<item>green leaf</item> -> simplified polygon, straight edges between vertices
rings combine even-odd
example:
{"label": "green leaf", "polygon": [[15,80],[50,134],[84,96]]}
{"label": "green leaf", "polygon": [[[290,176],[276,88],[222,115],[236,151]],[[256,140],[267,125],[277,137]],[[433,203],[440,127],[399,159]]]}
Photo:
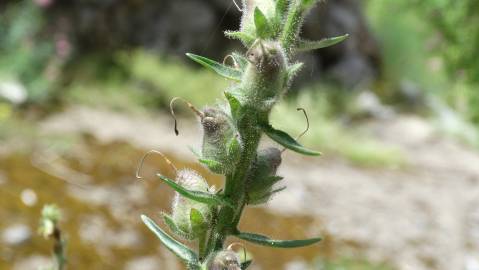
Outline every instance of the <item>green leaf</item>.
{"label": "green leaf", "polygon": [[254,43],[255,39],[255,37],[243,32],[237,31],[225,31],[224,33],[226,37],[233,39],[236,39],[241,41],[244,45],[248,47],[252,45]]}
{"label": "green leaf", "polygon": [[238,117],[239,112],[241,108],[241,104],[238,99],[229,92],[225,91],[224,94],[229,103],[231,112],[231,116],[236,120]]}
{"label": "green leaf", "polygon": [[269,183],[272,183],[272,185],[284,179],[283,177],[274,175],[275,176],[268,176],[267,181],[265,182]]}
{"label": "green leaf", "polygon": [[288,78],[290,80],[301,70],[304,65],[303,63],[299,62],[292,65],[291,65],[287,68]]}
{"label": "green leaf", "polygon": [[163,219],[164,222],[173,233],[188,240],[192,240],[192,237],[178,228],[174,221],[168,214],[164,213],[162,213]]}
{"label": "green leaf", "polygon": [[322,39],[318,41],[315,41],[301,40],[297,46],[295,50],[299,52],[313,50],[328,47],[336,44],[348,38],[349,34],[345,34],[345,35],[329,38]]}
{"label": "green leaf", "polygon": [[312,6],[318,2],[320,1],[318,0],[301,0],[302,8],[304,9],[308,9],[312,7]]}
{"label": "green leaf", "polygon": [[209,168],[213,171],[221,171],[224,166],[223,164],[217,161],[213,160],[200,158],[198,161]]}
{"label": "green leaf", "polygon": [[240,232],[234,236],[236,236],[241,239],[257,244],[271,247],[280,248],[293,248],[306,246],[314,244],[320,241],[322,238],[315,238],[299,240],[273,240],[266,236],[252,233]]}
{"label": "green leaf", "polygon": [[205,67],[214,71],[218,74],[226,78],[238,81],[242,80],[241,79],[242,74],[240,71],[222,64],[208,58],[193,54],[189,53],[185,54],[191,59]]}
{"label": "green leaf", "polygon": [[276,0],[275,15],[276,16],[278,21],[282,21],[284,18],[286,14],[288,7],[288,1],[286,0]]}
{"label": "green leaf", "polygon": [[244,270],[246,269],[251,265],[252,261],[253,260],[248,260],[246,261],[241,263],[241,269]]}
{"label": "green leaf", "polygon": [[236,160],[239,156],[241,148],[241,146],[239,142],[237,137],[236,136],[232,138],[228,144],[228,155],[231,159]]}
{"label": "green leaf", "polygon": [[197,209],[193,208],[191,208],[190,213],[190,220],[192,228],[193,231],[198,234],[203,233],[204,233],[204,231],[206,223],[204,218],[202,214]]}
{"label": "green leaf", "polygon": [[165,232],[151,219],[145,215],[141,215],[141,218],[144,223],[160,240],[165,246],[177,256],[189,265],[198,265],[198,258],[196,254],[186,246],[174,239]]}
{"label": "green leaf", "polygon": [[232,56],[238,65],[241,71],[243,71],[245,70],[248,63],[248,60],[241,54],[234,52],[233,51]]}
{"label": "green leaf", "polygon": [[274,129],[271,125],[268,124],[260,126],[265,134],[266,134],[273,140],[286,148],[287,148],[301,154],[313,156],[318,156],[322,153],[315,151],[306,148],[300,144],[288,134],[286,132],[279,130]]}
{"label": "green leaf", "polygon": [[232,205],[230,202],[218,195],[213,194],[205,192],[189,190],[178,184],[174,181],[158,173],[157,176],[177,192],[181,195],[187,198],[192,200],[210,205],[226,205],[232,207]]}
{"label": "green leaf", "polygon": [[257,37],[265,39],[270,38],[272,33],[273,33],[271,26],[268,21],[266,17],[261,10],[257,7],[256,6],[254,13],[254,22],[255,24]]}

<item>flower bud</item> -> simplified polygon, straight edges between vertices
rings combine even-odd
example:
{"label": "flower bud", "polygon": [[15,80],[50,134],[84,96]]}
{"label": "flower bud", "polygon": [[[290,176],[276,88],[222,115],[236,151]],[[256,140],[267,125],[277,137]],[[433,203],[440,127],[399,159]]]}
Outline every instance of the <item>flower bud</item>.
{"label": "flower bud", "polygon": [[[176,192],[172,208],[172,217],[173,221],[179,230],[183,233],[185,238],[193,240],[206,232],[211,221],[212,215],[212,209],[206,204],[194,201],[184,197]],[[209,192],[209,187],[205,180],[197,173],[195,171],[187,169],[178,170],[176,179],[177,183],[190,190],[195,191]],[[195,216],[200,218],[192,218]]]}
{"label": "flower bud", "polygon": [[241,84],[239,87],[243,93],[245,102],[250,106],[258,109],[261,111],[269,111],[282,94],[285,88],[286,76],[287,59],[286,55],[278,42],[270,41],[257,40],[248,51],[246,56],[249,62],[244,73]]}
{"label": "flower bud", "polygon": [[212,270],[241,270],[241,266],[240,259],[237,253],[232,250],[226,249],[213,254],[207,262],[207,268],[205,269]]}
{"label": "flower bud", "polygon": [[235,148],[239,147],[239,143],[234,144],[232,145],[233,140],[238,140],[235,134],[231,119],[225,112],[218,108],[212,108],[210,107],[203,110],[203,115],[201,122],[204,132],[202,148],[202,158],[205,160],[210,160],[215,162],[215,164],[208,164],[209,169],[214,173],[223,174],[229,173],[233,168],[237,158],[236,155],[239,151]]}
{"label": "flower bud", "polygon": [[247,181],[247,186],[248,204],[259,204],[267,202],[273,193],[274,193],[282,189],[273,190],[273,185],[283,178],[276,176],[277,170],[282,161],[281,156],[281,150],[271,147],[258,151],[257,156],[252,165],[249,171]]}

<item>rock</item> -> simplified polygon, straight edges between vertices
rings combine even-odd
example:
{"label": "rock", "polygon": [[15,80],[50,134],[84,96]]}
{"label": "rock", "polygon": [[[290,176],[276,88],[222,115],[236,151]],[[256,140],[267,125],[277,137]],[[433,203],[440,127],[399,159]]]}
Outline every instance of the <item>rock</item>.
{"label": "rock", "polygon": [[127,262],[124,269],[127,270],[135,270],[139,269],[146,270],[152,270],[161,269],[161,264],[159,260],[156,256],[146,256],[142,257],[136,258]]}
{"label": "rock", "polygon": [[13,81],[6,81],[0,82],[0,99],[4,99],[13,104],[19,104],[24,103],[27,99],[28,95],[26,89],[20,82],[12,80]]}
{"label": "rock", "polygon": [[22,270],[43,269],[50,269],[48,268],[44,268],[49,266],[52,264],[51,259],[51,258],[45,256],[39,255],[33,255],[28,257],[21,259],[13,265],[13,270]]}
{"label": "rock", "polygon": [[310,269],[310,267],[306,262],[302,261],[292,261],[285,265],[284,269],[287,270],[305,270]]}
{"label": "rock", "polygon": [[27,206],[34,206],[37,202],[38,199],[35,191],[31,189],[26,189],[21,192],[20,197],[23,203]]}
{"label": "rock", "polygon": [[2,240],[5,244],[13,246],[20,245],[26,242],[30,239],[32,234],[31,230],[27,225],[23,224],[16,224],[8,227],[3,231],[2,236]]}
{"label": "rock", "polygon": [[5,175],[6,174],[0,171],[0,185],[6,184],[8,180],[7,176]]}
{"label": "rock", "polygon": [[362,91],[357,97],[354,105],[355,109],[355,115],[365,116],[369,117],[373,117],[379,119],[391,119],[394,115],[393,109],[382,104],[378,97],[371,91]]}

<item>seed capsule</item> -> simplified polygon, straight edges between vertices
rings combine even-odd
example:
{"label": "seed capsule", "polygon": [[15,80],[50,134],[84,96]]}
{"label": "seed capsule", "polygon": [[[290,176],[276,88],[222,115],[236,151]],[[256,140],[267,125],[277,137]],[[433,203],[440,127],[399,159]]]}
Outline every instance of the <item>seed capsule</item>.
{"label": "seed capsule", "polygon": [[210,270],[241,270],[241,265],[239,256],[232,250],[226,249],[228,250],[223,250],[216,253],[208,260],[207,265],[207,269]]}
{"label": "seed capsule", "polygon": [[214,161],[215,164],[207,164],[210,170],[215,173],[222,174],[230,173],[233,168],[237,158],[236,155],[239,151],[238,150],[239,144],[238,139],[235,134],[234,128],[231,119],[225,112],[218,108],[210,108],[203,109],[203,116],[201,119],[201,123],[204,131],[202,148],[202,159]]}
{"label": "seed capsule", "polygon": [[286,55],[278,42],[270,41],[257,40],[248,51],[246,56],[249,62],[247,66],[239,88],[244,98],[244,102],[250,106],[258,109],[261,111],[269,111],[285,89],[287,60]]}
{"label": "seed capsule", "polygon": [[[172,219],[177,228],[184,234],[183,236],[188,239],[197,239],[201,234],[206,232],[211,222],[212,210],[208,205],[191,200],[182,196],[176,192],[172,207]],[[187,169],[178,170],[176,179],[177,183],[190,190],[195,191],[209,192],[209,187],[205,180],[197,173],[195,171]],[[200,219],[193,219],[191,215],[200,215]]]}
{"label": "seed capsule", "polygon": [[281,151],[273,147],[259,150],[256,158],[251,167],[248,174],[247,183],[248,204],[260,204],[268,201],[272,194],[282,189],[273,190],[273,185],[283,178],[276,176],[277,170],[281,163]]}

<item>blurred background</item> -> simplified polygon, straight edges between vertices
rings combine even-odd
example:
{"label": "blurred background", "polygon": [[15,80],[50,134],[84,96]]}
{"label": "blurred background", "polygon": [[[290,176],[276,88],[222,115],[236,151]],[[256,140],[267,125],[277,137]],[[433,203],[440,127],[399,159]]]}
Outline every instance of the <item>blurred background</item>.
{"label": "blurred background", "polygon": [[[319,245],[293,250],[276,250],[245,244],[255,260],[253,269],[322,270],[423,270],[479,270],[479,47],[479,2],[475,0],[331,0],[319,4],[307,18],[302,34],[305,38],[316,39],[350,33],[349,39],[335,46],[298,56],[306,65],[282,103],[273,111],[272,122],[277,127],[298,135],[304,129],[305,121],[297,106],[307,110],[311,124],[309,132],[301,138],[301,142],[324,153],[319,159],[310,159],[285,151],[281,173],[288,188],[263,207],[247,209],[240,228],[289,239],[321,235],[324,239]],[[154,172],[172,173],[160,158],[152,157],[146,163],[141,181],[134,178],[137,163],[146,150],[155,149],[165,152],[177,166],[197,168],[211,182],[221,186],[221,179],[197,165],[189,147],[198,148],[201,134],[193,115],[184,107],[178,106],[180,136],[175,137],[167,105],[172,97],[180,96],[201,107],[218,99],[230,83],[186,60],[184,53],[191,52],[221,61],[231,51],[245,52],[239,43],[225,38],[221,32],[238,28],[240,13],[230,0],[70,0],[2,0],[0,4],[0,269],[34,269],[48,263],[52,243],[36,234],[41,207],[47,203],[57,203],[65,214],[61,225],[67,235],[69,269],[182,269],[181,265],[140,222],[139,215],[144,212],[159,221],[161,211],[170,211],[171,191],[155,179]]]}

